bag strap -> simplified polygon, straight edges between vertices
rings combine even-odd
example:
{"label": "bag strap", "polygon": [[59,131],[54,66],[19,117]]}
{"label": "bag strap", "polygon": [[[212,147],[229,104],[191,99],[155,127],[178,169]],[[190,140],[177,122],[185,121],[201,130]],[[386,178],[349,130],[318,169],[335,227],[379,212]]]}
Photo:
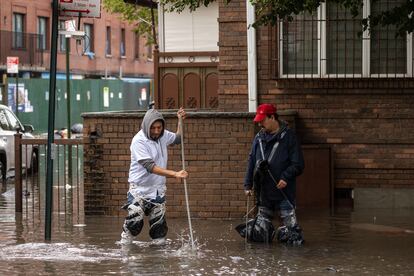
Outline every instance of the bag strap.
{"label": "bag strap", "polygon": [[[268,160],[269,164],[273,158],[276,151],[279,145],[279,141],[283,138],[286,133],[286,131],[283,131],[280,138],[274,145],[270,154],[267,159]],[[263,148],[263,146],[261,138],[259,138],[259,143],[262,156],[263,160],[266,160]]]}
{"label": "bag strap", "polygon": [[259,142],[260,150],[261,151],[262,159],[265,160],[266,159],[264,155],[263,145],[262,142],[261,138],[258,138]]}

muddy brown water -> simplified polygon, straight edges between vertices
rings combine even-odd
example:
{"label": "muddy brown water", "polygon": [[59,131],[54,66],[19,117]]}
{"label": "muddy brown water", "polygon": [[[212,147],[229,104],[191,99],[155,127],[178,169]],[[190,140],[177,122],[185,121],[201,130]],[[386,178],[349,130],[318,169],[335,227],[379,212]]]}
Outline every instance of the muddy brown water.
{"label": "muddy brown water", "polygon": [[[2,186],[0,201],[0,275],[414,275],[414,235],[400,231],[384,231],[390,228],[375,229],[375,225],[394,227],[392,229],[414,229],[414,210],[342,210],[334,212],[319,210],[298,210],[299,221],[304,230],[306,242],[302,247],[290,247],[275,243],[268,245],[247,243],[233,230],[236,225],[243,222],[243,218],[231,220],[192,220],[197,247],[196,251],[190,250],[187,219],[168,219],[169,229],[167,244],[160,246],[151,245],[148,235],[148,228],[144,229],[134,244],[127,246],[118,245],[123,218],[113,217],[86,217],[78,218],[71,215],[55,213],[53,217],[52,242],[44,242],[44,212],[34,212],[26,208],[22,214],[16,216],[14,212],[14,188],[10,185]],[[353,227],[353,225],[371,225],[368,227]]]}

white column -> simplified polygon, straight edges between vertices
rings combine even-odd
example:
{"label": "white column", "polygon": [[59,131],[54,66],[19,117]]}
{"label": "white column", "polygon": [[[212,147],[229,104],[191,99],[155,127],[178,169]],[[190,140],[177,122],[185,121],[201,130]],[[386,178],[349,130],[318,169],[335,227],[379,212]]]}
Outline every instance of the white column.
{"label": "white column", "polygon": [[158,4],[158,10],[157,8],[158,14],[158,36],[159,52],[164,52],[165,50],[165,45],[164,18],[164,6],[160,4]]}
{"label": "white column", "polygon": [[[370,37],[369,30],[365,30],[362,35],[362,46],[363,54],[362,63],[363,61],[362,68],[362,76],[365,77],[370,77],[370,48]],[[363,12],[363,18],[367,18],[370,14],[370,1],[364,1]]]}
{"label": "white column", "polygon": [[251,4],[249,0],[246,0],[247,22],[247,40],[248,62],[248,104],[249,112],[255,112],[257,105],[257,63],[256,36],[256,30],[251,26],[255,21],[255,7]]}

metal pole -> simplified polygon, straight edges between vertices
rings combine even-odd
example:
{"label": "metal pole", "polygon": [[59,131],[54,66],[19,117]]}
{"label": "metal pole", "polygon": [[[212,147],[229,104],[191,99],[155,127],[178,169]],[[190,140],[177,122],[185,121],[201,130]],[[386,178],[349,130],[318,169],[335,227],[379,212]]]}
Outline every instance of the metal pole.
{"label": "metal pole", "polygon": [[16,133],[15,135],[14,133],[15,147],[15,212],[17,212],[21,213],[22,211],[22,173],[21,169],[22,159],[22,148],[21,144],[22,134],[20,133]]}
{"label": "metal pole", "polygon": [[4,91],[1,92],[3,93],[2,96],[3,100],[2,103],[7,106],[8,104],[8,79],[7,74],[3,74],[3,83]]}
{"label": "metal pole", "polygon": [[[70,79],[70,50],[69,46],[70,42],[70,37],[65,37],[66,43],[66,82],[67,104],[67,138],[70,139],[71,137],[71,100]],[[68,179],[69,185],[73,186],[72,185],[72,146],[68,144]]]}
{"label": "metal pole", "polygon": [[70,80],[70,48],[69,50],[70,37],[66,37],[66,82],[67,102],[67,127],[68,133],[66,137],[71,138],[71,134],[70,130],[71,126],[71,99]]}
{"label": "metal pole", "polygon": [[51,240],[51,227],[52,221],[53,199],[53,170],[52,147],[54,144],[54,130],[55,116],[56,72],[57,54],[58,26],[58,0],[53,0],[52,5],[52,22],[51,45],[50,73],[49,92],[49,105],[48,128],[47,153],[46,183],[46,195],[45,218],[45,240]]}
{"label": "metal pole", "polygon": [[15,100],[15,114],[17,118],[18,116],[18,111],[19,95],[18,87],[19,81],[18,83],[19,79],[19,75],[17,72],[16,77],[16,85]]}

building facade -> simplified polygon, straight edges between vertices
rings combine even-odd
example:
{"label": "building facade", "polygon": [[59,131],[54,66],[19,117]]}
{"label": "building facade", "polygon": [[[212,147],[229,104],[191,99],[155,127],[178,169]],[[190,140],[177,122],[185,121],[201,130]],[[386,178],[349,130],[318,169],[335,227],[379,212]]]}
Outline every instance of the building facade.
{"label": "building facade", "polygon": [[[360,22],[361,18],[398,6],[405,1],[365,1],[359,17],[353,18],[350,12],[330,1],[324,3],[312,14],[301,14],[293,17],[292,21],[279,21],[275,26],[249,27],[253,20],[254,9],[246,1],[236,0],[226,4],[221,1],[207,8],[218,13],[218,44],[219,48],[217,61],[218,91],[218,111],[254,111],[256,105],[269,102],[277,104],[279,110],[292,110],[297,112],[296,129],[304,145],[317,145],[331,148],[333,153],[332,186],[338,201],[357,198],[357,205],[370,201],[372,205],[384,205],[411,206],[410,202],[414,195],[414,148],[411,127],[414,121],[413,36],[409,33],[398,37],[395,26],[380,26],[364,31]],[[388,188],[403,192],[399,200]],[[160,98],[167,97],[161,93]]]}
{"label": "building facade", "polygon": [[[66,70],[65,54],[67,45],[70,50],[70,66],[71,74],[80,78],[125,77],[137,78],[141,77],[152,78],[153,74],[153,66],[152,47],[146,46],[146,39],[133,32],[133,25],[121,20],[118,15],[110,14],[101,7],[101,18],[81,18],[79,29],[87,34],[83,40],[70,39],[70,46],[66,44],[64,35],[59,35],[57,61],[57,72],[64,74]],[[50,43],[52,12],[50,0],[31,1],[27,0],[2,0],[0,7],[0,39],[1,43],[0,50],[0,71],[5,73],[7,56],[18,56],[20,60],[20,69],[22,77],[40,77],[49,71],[50,57]],[[78,24],[78,18],[72,18],[59,16],[59,29],[64,29],[64,21],[72,19]]]}
{"label": "building facade", "polygon": [[[190,205],[197,217],[240,218],[245,211],[246,199],[243,193],[243,180],[251,142],[256,132],[252,122],[256,106],[263,103],[276,103],[279,112],[297,132],[304,149],[305,163],[304,174],[298,178],[298,206],[306,208],[319,207],[329,208],[334,204],[352,206],[356,208],[412,208],[414,200],[414,134],[412,126],[414,121],[413,39],[411,34],[397,36],[394,26],[373,28],[370,32],[363,30],[358,18],[353,18],[349,12],[329,1],[321,5],[315,13],[295,16],[292,21],[280,21],[274,26],[264,26],[254,29],[248,26],[254,21],[254,10],[249,1],[235,0],[226,4],[222,1],[198,12],[217,15],[217,26],[211,25],[203,33],[206,38],[217,41],[218,49],[197,49],[197,35],[191,35],[203,22],[204,17],[193,17],[189,13],[168,15],[159,10],[161,47],[154,59],[157,105],[161,108],[194,107],[190,114],[185,133],[188,159]],[[138,120],[143,114],[90,114],[85,117],[85,134],[94,137],[86,147],[118,150],[122,148],[123,153],[115,157],[105,150],[96,162],[104,168],[97,172],[95,168],[85,168],[86,191],[106,191],[99,195],[90,194],[90,205],[95,204],[95,199],[107,195],[101,206],[103,214],[120,214],[116,209],[124,200],[127,189],[128,150],[121,147],[129,141],[140,126],[121,127],[115,131],[109,127],[129,118]],[[204,70],[207,65],[217,76],[216,106],[206,106],[206,82],[198,70]],[[168,185],[174,188],[168,191],[169,207],[176,211],[184,209],[182,185],[170,179]],[[401,1],[366,1],[361,13],[365,16],[398,5]],[[182,51],[169,32],[186,32]],[[172,149],[171,168],[179,169],[181,164],[177,149]],[[171,126],[176,124],[173,113],[166,119]],[[84,160],[91,160],[94,156],[86,156]],[[184,216],[183,211],[172,216]]]}
{"label": "building facade", "polygon": [[179,14],[166,12],[161,8],[158,9],[159,29],[158,33],[159,43],[159,51],[155,51],[154,60],[154,84],[156,92],[155,97],[158,107],[165,109],[173,109],[182,106],[186,108],[199,109],[217,109],[219,104],[218,97],[218,73],[217,69],[219,62],[218,29],[219,28],[218,17],[218,3],[213,3],[207,8],[202,6],[195,12],[184,11]]}
{"label": "building facade", "polygon": [[[296,129],[304,145],[327,145],[333,150],[333,184],[337,199],[354,199],[357,206],[400,207],[412,206],[413,193],[414,151],[412,126],[414,109],[413,48],[412,33],[397,37],[395,26],[377,27],[369,31],[363,31],[358,18],[353,18],[349,12],[328,1],[312,15],[297,15],[292,22],[281,21],[274,27],[261,27],[256,30],[257,92],[258,104],[268,102],[276,103],[279,110],[293,109],[298,113]],[[248,39],[245,1],[231,1],[228,5],[220,4],[220,32],[219,99],[220,107],[226,110],[246,110],[248,106],[248,96],[249,84],[247,76],[250,69],[248,65]],[[403,3],[403,1],[365,1],[361,15],[367,16]]]}

